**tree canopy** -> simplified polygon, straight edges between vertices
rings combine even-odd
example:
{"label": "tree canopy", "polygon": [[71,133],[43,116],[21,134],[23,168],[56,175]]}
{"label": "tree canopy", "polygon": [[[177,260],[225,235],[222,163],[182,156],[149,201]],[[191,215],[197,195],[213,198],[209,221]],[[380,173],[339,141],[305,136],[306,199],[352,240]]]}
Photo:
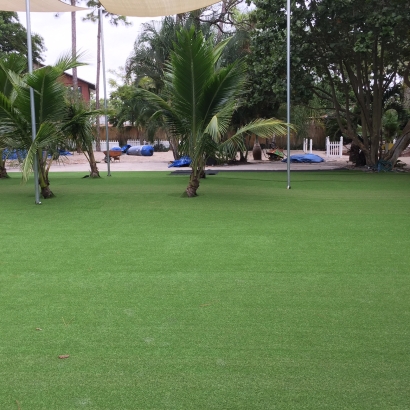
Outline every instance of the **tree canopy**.
{"label": "tree canopy", "polygon": [[[20,22],[17,13],[13,12],[0,12],[0,54],[18,53],[27,56],[27,32],[25,27]],[[32,42],[33,58],[35,62],[39,62],[43,61],[42,52],[45,51],[44,41],[42,37],[37,34],[32,34]]]}
{"label": "tree canopy", "polygon": [[[314,94],[324,100],[333,111],[342,133],[356,143],[364,153],[368,165],[374,165],[378,160],[382,134],[382,116],[388,108],[397,85],[408,70],[410,58],[410,4],[405,0],[382,1],[378,0],[314,0],[308,2],[304,0],[293,0],[292,6],[291,51],[291,83],[293,101],[308,101]],[[285,5],[282,0],[255,0],[256,9],[254,13],[256,24],[252,42],[253,58],[251,62],[255,80],[253,97],[255,102],[269,95],[283,101],[286,84],[286,20]],[[386,158],[394,156],[392,151]],[[403,134],[405,139],[410,137]]]}

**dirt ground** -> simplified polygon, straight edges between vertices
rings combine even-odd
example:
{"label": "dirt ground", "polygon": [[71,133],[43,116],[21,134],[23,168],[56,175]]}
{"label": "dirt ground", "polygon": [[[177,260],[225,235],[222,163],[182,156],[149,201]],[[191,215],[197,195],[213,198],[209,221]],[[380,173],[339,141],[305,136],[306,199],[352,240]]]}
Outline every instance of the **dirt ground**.
{"label": "dirt ground", "polygon": [[[172,151],[166,152],[155,152],[151,157],[129,155],[123,154],[118,161],[111,161],[110,166],[111,170],[126,171],[128,170],[137,171],[145,170],[150,171],[158,171],[167,170],[170,163],[174,160]],[[207,168],[220,169],[245,170],[263,170],[267,169],[278,170],[286,169],[287,164],[282,162],[270,161],[265,153],[262,154],[262,161],[257,161],[253,160],[252,152],[248,152],[248,164],[236,164],[232,165],[224,164]],[[88,162],[84,154],[75,152],[72,155],[62,156],[52,164],[50,171],[84,171],[88,170]],[[325,151],[313,151],[313,153],[323,158],[325,162],[317,164],[291,164],[292,168],[309,169],[319,169],[354,168],[353,164],[349,162],[349,158],[347,153],[341,158],[327,158]],[[107,165],[104,161],[105,155],[101,152],[95,152],[95,157],[100,170],[106,169]],[[410,149],[407,149],[403,154],[400,160],[406,163],[405,170],[410,172]],[[10,171],[19,171],[19,165],[17,161],[6,161],[6,168]],[[303,151],[291,151],[291,155],[299,154],[303,154]]]}

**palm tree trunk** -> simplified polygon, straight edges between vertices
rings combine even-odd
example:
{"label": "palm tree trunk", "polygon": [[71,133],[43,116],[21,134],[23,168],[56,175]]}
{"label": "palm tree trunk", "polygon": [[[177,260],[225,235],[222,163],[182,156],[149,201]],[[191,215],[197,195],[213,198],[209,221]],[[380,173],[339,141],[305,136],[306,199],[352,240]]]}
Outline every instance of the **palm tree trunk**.
{"label": "palm tree trunk", "polygon": [[94,153],[91,146],[83,153],[86,154],[90,167],[90,177],[93,178],[98,178],[100,177],[99,172],[95,158]]}
{"label": "palm tree trunk", "polygon": [[193,197],[197,196],[197,193],[196,192],[199,187],[199,180],[197,172],[198,171],[193,169],[191,173],[189,183],[187,189],[186,187],[186,192],[188,197]]}
{"label": "palm tree trunk", "polygon": [[9,177],[9,176],[7,172],[6,167],[2,165],[0,165],[0,179],[10,178]]}
{"label": "palm tree trunk", "polygon": [[44,199],[48,199],[53,197],[55,196],[51,190],[49,186],[49,182],[48,177],[46,166],[47,166],[47,162],[42,159],[41,155],[38,155],[39,159],[39,182],[41,193]]}
{"label": "palm tree trunk", "polygon": [[3,160],[3,154],[4,150],[0,150],[0,179],[9,178],[9,176],[8,176],[5,164],[5,160]]}

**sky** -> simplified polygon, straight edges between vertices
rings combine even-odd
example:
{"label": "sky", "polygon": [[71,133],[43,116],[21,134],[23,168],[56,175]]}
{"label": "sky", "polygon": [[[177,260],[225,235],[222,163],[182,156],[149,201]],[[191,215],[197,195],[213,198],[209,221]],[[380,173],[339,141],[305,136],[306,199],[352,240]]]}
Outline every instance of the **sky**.
{"label": "sky", "polygon": [[[71,13],[62,13],[57,17],[52,13],[31,13],[31,27],[32,33],[40,34],[44,39],[46,50],[43,55],[45,64],[54,64],[60,55],[71,51]],[[141,24],[153,20],[152,18],[143,18],[129,17],[128,20],[133,24],[126,27],[122,25],[114,27],[108,23],[108,19],[104,19],[104,37],[107,75],[107,79],[116,77],[107,71],[109,70],[117,70],[119,66],[124,66],[127,59],[132,52],[134,43],[142,29]],[[78,77],[94,84],[96,83],[96,62],[97,32],[97,23],[87,22],[82,21],[87,12],[76,12],[77,22],[77,50],[86,54],[82,58],[88,65],[77,69],[78,73]],[[21,24],[26,25],[26,13],[18,13]],[[100,91],[100,96],[103,97],[103,91],[101,86]],[[102,85],[102,73],[100,80]]]}

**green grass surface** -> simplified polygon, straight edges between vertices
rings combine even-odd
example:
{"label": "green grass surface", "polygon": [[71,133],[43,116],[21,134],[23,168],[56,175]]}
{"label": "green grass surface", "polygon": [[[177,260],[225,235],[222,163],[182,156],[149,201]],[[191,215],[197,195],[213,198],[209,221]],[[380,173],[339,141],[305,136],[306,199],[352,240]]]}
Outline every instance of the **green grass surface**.
{"label": "green grass surface", "polygon": [[[293,173],[291,190],[286,190],[286,173],[220,173],[201,182],[199,197],[192,199],[180,197],[187,184],[187,177],[158,173],[128,172],[99,180],[81,179],[79,173],[51,174],[51,187],[57,197],[35,207],[32,183],[22,186],[17,175],[0,183],[1,235],[0,264],[0,410],[143,409],[410,409],[410,175],[343,172]],[[66,359],[57,358],[61,354],[71,355]]]}

